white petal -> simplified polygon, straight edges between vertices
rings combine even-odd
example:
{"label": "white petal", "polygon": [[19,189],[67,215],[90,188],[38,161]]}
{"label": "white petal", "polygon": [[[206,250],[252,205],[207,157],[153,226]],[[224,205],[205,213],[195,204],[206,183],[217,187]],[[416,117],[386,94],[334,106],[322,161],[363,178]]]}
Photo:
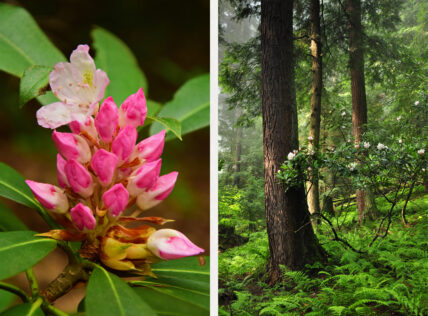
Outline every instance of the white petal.
{"label": "white petal", "polygon": [[82,75],[85,73],[90,73],[94,74],[96,68],[94,62],[92,58],[89,54],[89,46],[87,45],[79,45],[76,50],[73,51],[70,57],[71,64],[77,68]]}
{"label": "white petal", "polygon": [[96,102],[98,102],[102,100],[104,96],[106,87],[110,82],[105,72],[99,69],[95,71],[94,83],[93,81],[95,91],[94,92],[94,97]]}
{"label": "white petal", "polygon": [[68,105],[61,102],[57,102],[42,107],[37,111],[36,115],[39,125],[43,127],[48,128],[54,129],[60,126],[70,123],[72,120],[71,116],[71,112],[73,108],[73,106]]}

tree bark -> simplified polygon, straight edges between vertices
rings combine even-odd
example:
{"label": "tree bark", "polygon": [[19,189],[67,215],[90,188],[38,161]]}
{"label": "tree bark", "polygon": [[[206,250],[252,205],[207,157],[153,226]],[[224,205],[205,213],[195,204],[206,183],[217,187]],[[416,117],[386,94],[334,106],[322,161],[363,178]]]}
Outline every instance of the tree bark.
{"label": "tree bark", "polygon": [[[320,0],[311,0],[310,12],[311,20],[311,45],[310,47],[312,59],[312,84],[310,105],[311,109],[310,124],[309,136],[312,137],[312,141],[309,141],[309,150],[318,151],[319,147],[321,116],[322,77],[322,57],[321,53],[322,47],[320,25]],[[319,180],[318,171],[313,168],[312,173],[310,176],[310,187],[307,198],[308,200],[309,212],[312,214],[320,214],[319,187]],[[320,217],[317,217],[316,223],[320,223]]]}
{"label": "tree bark", "polygon": [[[352,118],[354,142],[358,143],[362,141],[362,137],[367,120],[367,108],[364,71],[364,58],[362,34],[361,13],[361,0],[347,0],[347,12],[349,19],[349,62],[351,78],[352,110]],[[362,190],[356,190],[356,196],[359,219],[360,223],[366,218],[367,214],[373,214],[377,212],[373,194]]]}
{"label": "tree bark", "polygon": [[293,10],[293,0],[261,0],[261,35],[262,57],[261,69],[263,132],[264,162],[265,176],[265,203],[270,254],[269,265],[269,283],[273,284],[281,279],[280,265],[284,265],[293,270],[298,270],[324,256],[324,252],[317,240],[312,228],[303,185],[292,188],[285,192],[285,187],[275,178],[281,165],[287,158],[287,154],[294,149],[298,149],[297,126],[297,109],[295,100],[293,70],[293,32],[292,28]]}

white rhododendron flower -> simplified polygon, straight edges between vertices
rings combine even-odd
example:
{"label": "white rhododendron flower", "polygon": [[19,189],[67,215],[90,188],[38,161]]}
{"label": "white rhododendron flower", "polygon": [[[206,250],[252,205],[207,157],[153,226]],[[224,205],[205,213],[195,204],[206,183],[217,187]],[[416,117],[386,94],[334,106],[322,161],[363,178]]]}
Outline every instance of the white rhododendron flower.
{"label": "white rhododendron flower", "polygon": [[369,147],[371,146],[369,142],[364,142],[363,146],[364,146],[365,149],[371,148]]}
{"label": "white rhododendron flower", "polygon": [[342,117],[346,116],[346,112],[344,110],[341,114]]}
{"label": "white rhododendron flower", "polygon": [[397,119],[397,121],[400,121],[402,118],[402,116],[398,116]]}
{"label": "white rhododendron flower", "polygon": [[385,145],[381,143],[378,143],[377,148],[379,150],[387,149],[388,147]]}
{"label": "white rhododendron flower", "polygon": [[70,57],[70,63],[64,62],[57,63],[49,76],[50,86],[54,94],[61,101],[44,106],[37,111],[37,116],[38,124],[46,128],[54,129],[58,127],[72,122],[73,121],[84,122],[88,116],[95,114],[98,107],[98,102],[103,99],[106,87],[109,83],[109,79],[104,71],[95,68],[95,64],[92,58],[89,54],[89,45],[80,45],[72,53]]}
{"label": "white rhododendron flower", "polygon": [[356,169],[357,165],[358,164],[354,162],[350,164],[349,163],[348,168],[351,170],[349,171],[354,171]]}
{"label": "white rhododendron flower", "polygon": [[292,152],[290,152],[287,157],[289,161],[290,160],[293,160],[295,156],[296,155]]}
{"label": "white rhododendron flower", "polygon": [[418,106],[420,102],[419,101],[415,101],[414,105],[417,106]]}
{"label": "white rhododendron flower", "polygon": [[308,139],[308,141],[313,141],[313,137],[311,136],[309,136]]}
{"label": "white rhododendron flower", "polygon": [[425,151],[424,149],[420,149],[420,151],[419,149],[417,153],[420,155],[423,155]]}
{"label": "white rhododendron flower", "polygon": [[400,139],[398,140],[399,144],[402,144],[403,140],[402,142],[402,139]]}

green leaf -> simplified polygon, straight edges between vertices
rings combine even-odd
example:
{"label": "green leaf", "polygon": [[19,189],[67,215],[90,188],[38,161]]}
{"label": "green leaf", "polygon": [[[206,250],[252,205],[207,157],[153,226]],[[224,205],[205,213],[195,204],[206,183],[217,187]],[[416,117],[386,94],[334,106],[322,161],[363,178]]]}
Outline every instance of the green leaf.
{"label": "green leaf", "polygon": [[174,133],[176,137],[182,140],[181,135],[181,123],[177,120],[172,118],[168,118],[158,117],[147,116],[146,120],[147,119],[156,122],[164,126],[166,130],[166,132],[170,131]]}
{"label": "green leaf", "polygon": [[[193,315],[197,316],[202,315],[209,315],[209,305],[210,301],[209,296],[210,292],[209,279],[209,263],[200,266],[197,258],[192,257],[175,260],[166,261],[152,265],[152,270],[158,278],[156,279],[148,277],[146,280],[139,282],[133,282],[134,285],[140,285],[134,289],[136,293],[146,300],[159,315]],[[209,257],[205,259],[208,262]]]}
{"label": "green leaf", "polygon": [[63,55],[51,42],[39,27],[29,13],[24,9],[16,6],[0,3],[0,69],[15,76],[21,77],[26,69],[33,65],[52,66],[58,62],[66,60]]}
{"label": "green leaf", "polygon": [[0,315],[3,316],[24,316],[22,315],[29,316],[44,316],[44,314],[40,307],[40,304],[36,303],[35,304],[29,303],[25,303],[13,307],[7,310]]}
{"label": "green leaf", "polygon": [[19,101],[20,107],[32,99],[38,96],[46,93],[46,89],[49,84],[49,74],[53,68],[46,66],[33,65],[29,67],[24,73],[22,78],[20,82]]}
{"label": "green leaf", "polygon": [[8,291],[2,290],[0,290],[0,312],[4,311],[5,309],[9,307],[16,298],[16,296],[12,293]]}
{"label": "green leaf", "polygon": [[[158,116],[163,117],[173,118],[177,120],[181,123],[181,136],[204,127],[209,126],[210,116],[210,111],[209,107],[210,99],[210,95],[209,74],[205,74],[192,79],[186,82],[175,94],[172,100],[164,105],[162,109],[159,111]],[[161,124],[156,123],[151,126],[150,133],[152,135],[158,133],[162,128]],[[174,135],[170,133],[166,139],[174,139]]]}
{"label": "green leaf", "polygon": [[111,83],[107,87],[105,96],[112,96],[118,106],[130,95],[136,93],[142,86],[146,95],[148,91],[148,84],[145,76],[139,67],[136,58],[128,47],[118,37],[104,29],[97,27],[91,33],[93,40],[93,45],[96,51],[95,62],[97,67],[106,72]]}
{"label": "green leaf", "polygon": [[43,105],[52,104],[50,103],[58,102],[59,100],[53,93],[52,91],[49,91],[44,94],[37,97],[37,100]]}
{"label": "green leaf", "polygon": [[[147,100],[147,111],[148,109],[147,115],[150,116],[154,116],[159,112],[162,107],[163,106],[159,103],[155,101],[151,100]],[[145,124],[146,126],[146,121]]]}
{"label": "green leaf", "polygon": [[102,268],[96,268],[91,275],[87,288],[87,294],[85,300],[86,312],[88,316],[112,315],[125,316],[156,315],[154,311],[121,279],[117,276],[108,272]]}
{"label": "green leaf", "polygon": [[27,184],[25,182],[23,177],[16,171],[12,168],[5,164],[0,162],[0,196],[7,198],[32,208],[43,209],[39,203],[35,200],[31,191]]}
{"label": "green leaf", "polygon": [[25,230],[27,229],[26,225],[22,223],[20,219],[18,219],[14,213],[1,202],[0,203],[0,231],[8,231]]}
{"label": "green leaf", "polygon": [[10,277],[33,266],[51,252],[56,246],[56,241],[51,239],[35,237],[36,232],[28,231],[17,231],[13,232],[0,232],[0,280]]}

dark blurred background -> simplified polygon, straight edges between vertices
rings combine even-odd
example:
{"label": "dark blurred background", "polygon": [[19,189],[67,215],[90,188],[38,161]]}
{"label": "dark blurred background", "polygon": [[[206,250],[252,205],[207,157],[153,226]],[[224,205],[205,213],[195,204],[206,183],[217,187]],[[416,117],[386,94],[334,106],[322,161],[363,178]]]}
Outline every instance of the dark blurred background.
{"label": "dark blurred background", "polygon": [[[95,25],[100,26],[113,33],[126,43],[138,60],[140,67],[148,79],[150,99],[162,103],[171,99],[174,93],[185,81],[194,76],[209,71],[209,0],[172,1],[168,0],[148,1],[106,1],[92,0],[37,1],[25,0],[23,1],[1,1],[9,4],[18,5],[27,9],[54,44],[68,57],[78,44],[91,44],[90,31]],[[167,226],[181,231],[209,254],[209,129],[206,128],[184,136],[182,142],[176,140],[166,143],[163,158],[162,174],[175,170],[179,171],[179,177],[174,191],[162,204],[145,214],[175,219],[175,222]],[[56,184],[56,151],[51,139],[51,131],[37,125],[35,113],[41,104],[34,100],[19,110],[18,105],[19,79],[0,72],[0,160],[16,169],[25,177],[36,181]],[[58,250],[36,266],[36,274],[40,281],[42,288],[58,274],[66,263],[66,260]],[[35,211],[8,201],[4,201],[30,229],[45,232],[48,228]],[[67,311],[73,311],[83,294],[84,287],[72,291],[69,295],[59,300],[55,305]],[[24,278],[20,276],[13,281],[23,283]],[[92,57],[95,52],[91,50]]]}

